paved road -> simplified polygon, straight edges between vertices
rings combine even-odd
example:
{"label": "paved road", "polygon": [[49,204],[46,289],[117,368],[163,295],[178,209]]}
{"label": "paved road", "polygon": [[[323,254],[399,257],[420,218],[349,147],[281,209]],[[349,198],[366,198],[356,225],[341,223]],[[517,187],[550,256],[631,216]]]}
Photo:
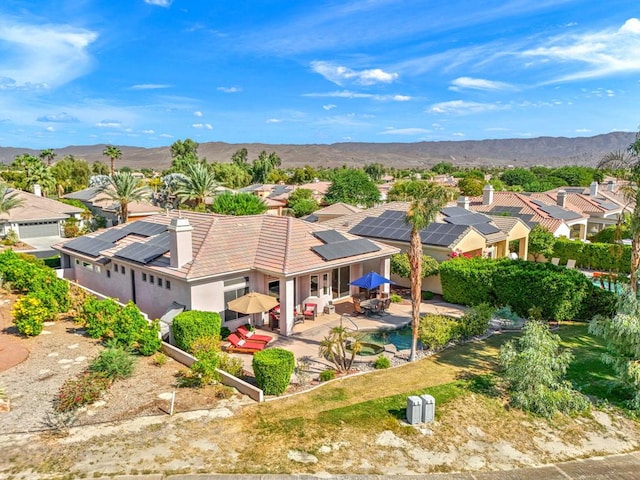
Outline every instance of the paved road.
{"label": "paved road", "polygon": [[634,453],[572,461],[543,467],[501,471],[471,473],[414,475],[395,475],[391,476],[375,475],[282,475],[275,474],[263,475],[211,475],[205,474],[183,475],[150,475],[105,477],[96,480],[241,480],[268,480],[289,479],[293,478],[303,480],[311,479],[364,480],[380,480],[391,477],[395,480],[545,480],[640,480],[640,451]]}

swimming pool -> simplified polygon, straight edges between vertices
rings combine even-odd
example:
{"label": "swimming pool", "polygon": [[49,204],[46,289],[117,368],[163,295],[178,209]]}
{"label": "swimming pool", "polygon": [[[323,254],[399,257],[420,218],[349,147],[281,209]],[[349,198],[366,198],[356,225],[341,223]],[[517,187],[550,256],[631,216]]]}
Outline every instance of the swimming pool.
{"label": "swimming pool", "polygon": [[621,282],[615,282],[612,284],[607,280],[598,278],[594,278],[592,281],[593,284],[598,287],[608,291],[613,291],[619,294],[623,293],[623,287]]}
{"label": "swimming pool", "polygon": [[362,341],[381,345],[392,344],[396,347],[397,350],[406,350],[411,349],[412,335],[412,329],[410,324],[394,330],[381,331],[365,333],[363,337]]}

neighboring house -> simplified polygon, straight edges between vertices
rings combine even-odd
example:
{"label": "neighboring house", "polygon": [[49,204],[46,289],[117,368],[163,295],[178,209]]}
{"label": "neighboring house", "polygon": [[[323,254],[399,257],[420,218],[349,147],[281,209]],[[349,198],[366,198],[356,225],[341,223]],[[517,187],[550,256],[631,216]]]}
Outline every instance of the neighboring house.
{"label": "neighboring house", "polygon": [[588,215],[572,209],[567,203],[567,193],[564,189],[557,192],[557,201],[553,203],[547,195],[513,192],[494,192],[492,185],[486,185],[483,190],[483,197],[471,197],[469,208],[473,211],[495,216],[507,216],[520,218],[532,227],[537,224],[542,225],[547,228],[557,237],[578,238],[582,240],[586,239]]}
{"label": "neighboring house", "polygon": [[296,186],[296,189],[300,189],[304,188],[312,191],[312,197],[317,201],[319,205],[328,205],[324,202],[324,198],[328,191],[332,183],[333,182],[316,180],[316,181],[309,183]]}
{"label": "neighboring house", "polygon": [[56,238],[62,238],[64,221],[71,217],[80,219],[83,210],[46,197],[18,190],[10,190],[11,194],[16,191],[18,199],[22,200],[22,204],[5,213],[0,214],[0,231],[3,237],[11,230],[15,231],[20,239],[26,243],[35,239],[52,237],[53,242]]}
{"label": "neighboring house", "polygon": [[342,202],[339,202],[318,210],[307,216],[303,219],[309,222],[316,222],[321,223],[336,218],[341,217],[362,211],[362,209]]}
{"label": "neighboring house", "polygon": [[[103,191],[101,186],[94,186],[79,191],[66,194],[63,198],[79,200],[88,208],[89,208],[94,216],[104,217],[107,221],[107,225],[114,225],[120,222],[119,211],[120,207],[118,203],[112,199]],[[151,215],[154,215],[164,211],[163,209],[148,202],[136,202],[129,202],[128,209],[129,222]]]}
{"label": "neighboring house", "polygon": [[283,215],[284,211],[287,206],[287,199],[290,193],[293,191],[294,187],[288,185],[274,184],[253,184],[238,190],[238,192],[251,193],[262,198],[267,206],[267,210],[265,213],[268,215]]}
{"label": "neighboring house", "polygon": [[[390,273],[390,255],[399,252],[397,248],[347,234],[342,234],[321,225],[311,224],[295,218],[261,215],[236,217],[188,212],[170,212],[110,228],[58,244],[54,247],[60,251],[65,277],[101,294],[125,302],[132,300],[151,318],[159,318],[180,304],[187,309],[221,312],[225,325],[231,330],[251,320],[247,317],[227,309],[227,302],[252,291],[268,293],[279,298],[281,307],[280,330],[282,334],[291,335],[294,323],[294,311],[308,301],[316,302],[319,313],[330,301],[347,297],[359,290],[349,283],[372,269],[387,277]],[[253,319],[255,324],[261,325],[268,316],[260,315]]]}
{"label": "neighboring house", "polygon": [[[442,209],[436,220],[420,233],[424,253],[441,262],[459,254],[497,258],[506,257],[509,253],[509,242],[518,241],[518,257],[526,259],[529,228],[522,220],[515,218],[506,220],[468,211],[469,202],[467,197],[462,197],[456,206],[449,206]],[[409,251],[411,227],[404,221],[409,204],[405,202],[391,202],[386,204],[353,214],[327,221],[323,225],[367,238],[371,238],[397,247],[403,251]],[[422,289],[442,293],[439,277],[425,279]],[[393,277],[397,283],[407,283],[401,279]]]}

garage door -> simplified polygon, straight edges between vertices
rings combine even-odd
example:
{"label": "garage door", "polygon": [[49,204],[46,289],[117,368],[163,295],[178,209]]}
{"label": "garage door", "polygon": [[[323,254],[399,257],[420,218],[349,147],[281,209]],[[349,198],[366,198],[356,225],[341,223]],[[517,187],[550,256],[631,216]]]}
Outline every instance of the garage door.
{"label": "garage door", "polygon": [[40,223],[19,224],[19,237],[22,239],[39,237],[58,236],[60,235],[58,224],[57,222],[38,222]]}

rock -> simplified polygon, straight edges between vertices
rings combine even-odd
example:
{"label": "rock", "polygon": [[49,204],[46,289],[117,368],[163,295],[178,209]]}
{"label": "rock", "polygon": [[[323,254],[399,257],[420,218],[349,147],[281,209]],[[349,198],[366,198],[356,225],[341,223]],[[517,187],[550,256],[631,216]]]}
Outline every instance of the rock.
{"label": "rock", "polygon": [[318,458],[313,455],[306,452],[294,450],[290,450],[288,453],[288,459],[295,462],[299,463],[310,464],[314,464],[318,462]]}
{"label": "rock", "polygon": [[101,407],[106,405],[107,402],[103,400],[99,400],[95,402],[94,402],[91,406],[95,408]]}
{"label": "rock", "polygon": [[160,393],[158,396],[159,399],[164,400],[171,400],[173,395],[173,393],[171,392],[163,392],[165,393]]}
{"label": "rock", "polygon": [[68,349],[74,349],[78,348],[79,345],[77,344],[72,344],[67,346]]}
{"label": "rock", "polygon": [[324,445],[319,448],[319,453],[326,454],[330,453],[332,450],[332,448],[330,446]]}
{"label": "rock", "polygon": [[74,359],[74,362],[79,362],[77,363],[85,361],[88,358],[84,356],[79,356]]}
{"label": "rock", "polygon": [[386,430],[378,435],[375,441],[376,445],[389,447],[402,448],[407,446],[407,442],[404,440],[396,436],[392,431]]}
{"label": "rock", "polygon": [[59,353],[57,352],[52,352],[48,354],[47,357],[55,357],[59,356]]}

